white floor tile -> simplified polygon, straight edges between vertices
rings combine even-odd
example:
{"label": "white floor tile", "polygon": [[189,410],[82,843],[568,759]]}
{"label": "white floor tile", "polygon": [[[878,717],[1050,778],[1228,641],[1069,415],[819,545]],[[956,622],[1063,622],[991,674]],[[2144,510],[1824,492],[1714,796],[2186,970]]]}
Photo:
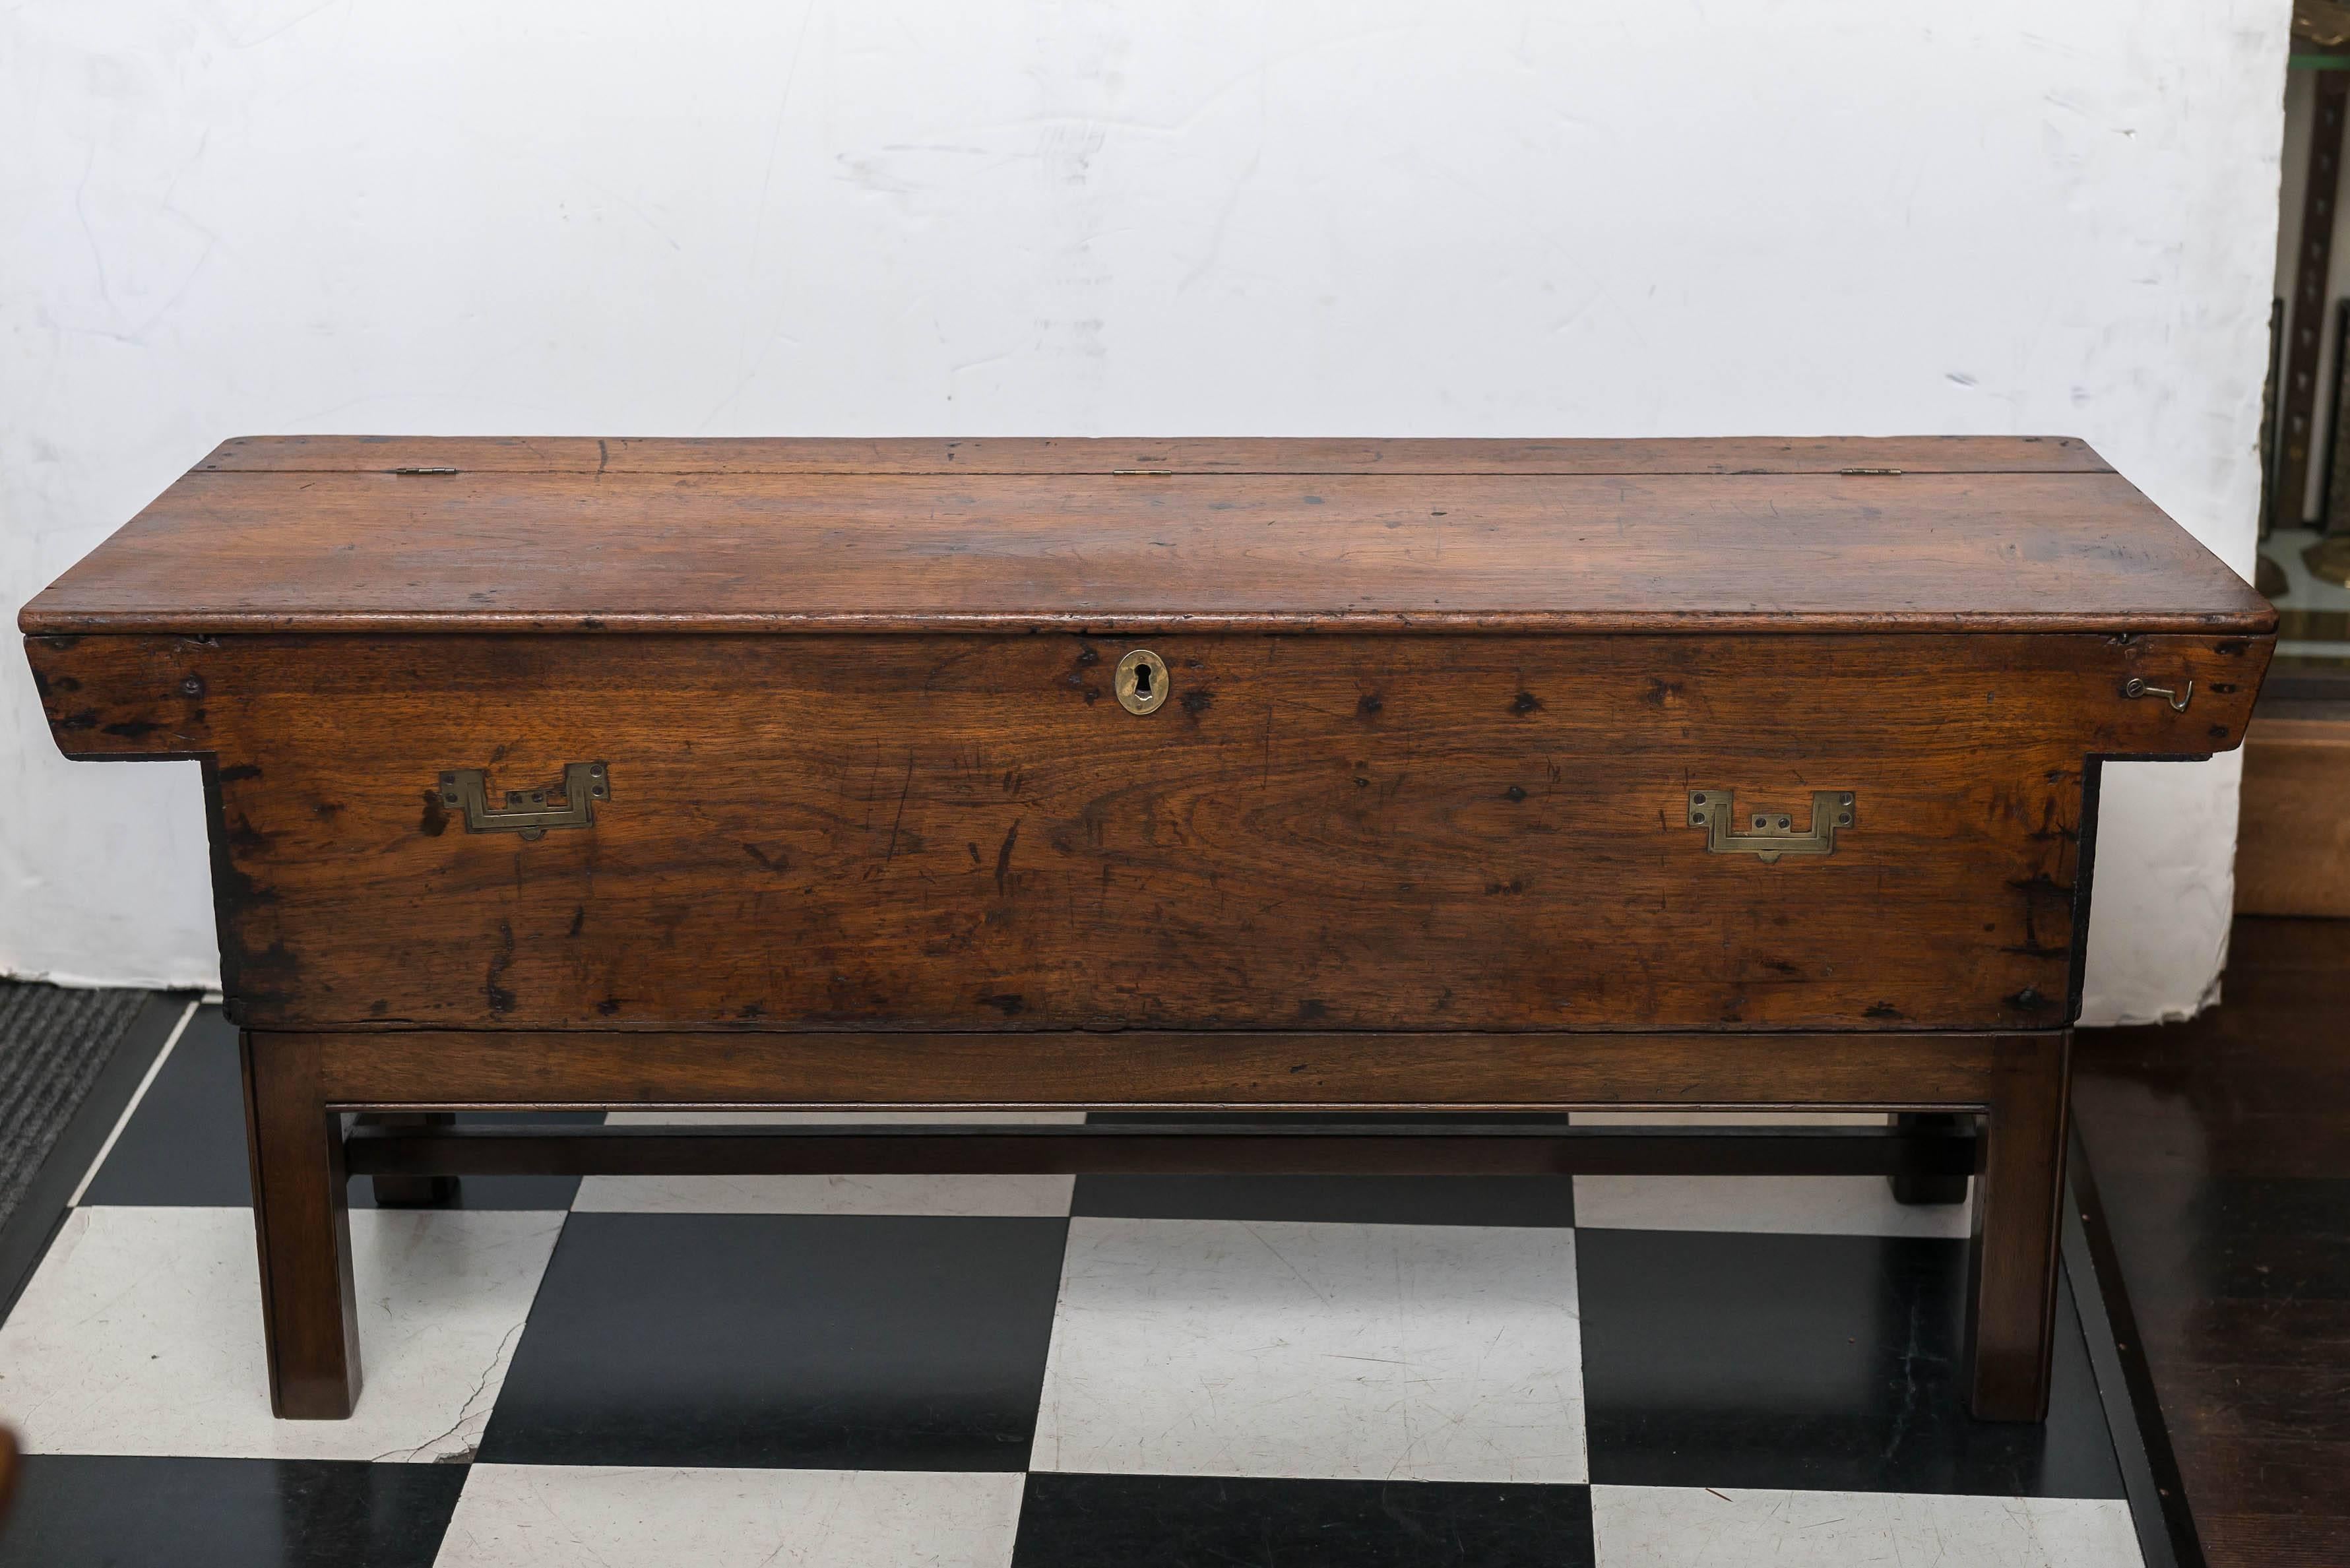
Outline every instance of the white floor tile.
{"label": "white floor tile", "polygon": [[[896,1175],[844,1176],[603,1176],[584,1179],[573,1205],[576,1210],[661,1213],[730,1213],[1057,1217],[1068,1213],[1074,1179],[1065,1175]],[[788,1126],[873,1124],[1082,1125],[1085,1113],[801,1113],[619,1112],[607,1116],[608,1125],[758,1125]]]}
{"label": "white floor tile", "polygon": [[654,1469],[475,1465],[467,1480],[435,1563],[440,1568],[1003,1568],[1011,1561],[1024,1478],[1017,1473],[940,1473],[800,1469]]}
{"label": "white floor tile", "polygon": [[1032,1466],[1037,1470],[1574,1483],[1586,1477],[1579,1327],[1571,1231],[1077,1218],[1072,1221]]}
{"label": "white floor tile", "polygon": [[426,1459],[467,1449],[478,1439],[564,1218],[559,1212],[353,1210],[351,1220],[364,1386],[354,1416],[346,1421],[277,1421],[270,1415],[252,1215],[243,1209],[99,1207],[73,1211],[0,1334],[0,1405],[31,1452],[230,1457]]}
{"label": "white floor tile", "polygon": [[1970,1231],[1970,1204],[1906,1206],[1894,1200],[1889,1184],[1883,1177],[1669,1177],[1579,1176],[1575,1179],[1575,1218],[1577,1227],[1644,1230],[1783,1232],[1966,1238]]}
{"label": "white floor tile", "polygon": [[2140,1568],[2140,1557],[2126,1503],[2121,1501],[1601,1486],[1591,1489],[1598,1568],[1849,1568],[1856,1564],[1898,1564],[1908,1568]]}

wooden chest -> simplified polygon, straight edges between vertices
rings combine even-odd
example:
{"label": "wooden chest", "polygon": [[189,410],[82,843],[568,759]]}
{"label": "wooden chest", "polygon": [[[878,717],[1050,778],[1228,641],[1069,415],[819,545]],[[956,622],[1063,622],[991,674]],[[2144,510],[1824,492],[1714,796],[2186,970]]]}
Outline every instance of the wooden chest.
{"label": "wooden chest", "polygon": [[21,616],[57,742],[73,757],[203,760],[228,1005],[247,1031],[265,1255],[281,1409],[339,1415],[357,1389],[357,1351],[331,1314],[342,1110],[613,1104],[1496,1106],[1825,1104],[1990,1112],[1995,1170],[2001,1093],[2030,1094],[2036,1162],[2014,1169],[2017,1282],[1980,1303],[2004,1339],[1975,1385],[1985,1414],[2036,1415],[2042,1395],[2064,1035],[2079,997],[2100,760],[2204,755],[2238,745],[2272,645],[2270,607],[2078,441],[2049,439],[1638,441],[480,441],[307,437],[227,442]]}

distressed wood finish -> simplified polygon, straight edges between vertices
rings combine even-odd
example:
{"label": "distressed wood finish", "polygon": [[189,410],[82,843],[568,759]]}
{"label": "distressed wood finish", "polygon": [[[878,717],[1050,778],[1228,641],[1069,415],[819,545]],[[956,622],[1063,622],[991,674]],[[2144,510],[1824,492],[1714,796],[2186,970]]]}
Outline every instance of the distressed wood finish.
{"label": "distressed wood finish", "polygon": [[[193,471],[24,610],[27,632],[497,631],[1517,630],[1544,632],[1904,629],[2269,632],[2274,612],[2124,480],[2065,448],[2047,468],[1908,470],[1912,443],[1813,444],[1774,471],[1764,442],[1667,444],[1545,445],[1441,462],[1420,442],[1399,472],[1313,442],[1292,462],[1286,442],[1206,442],[1195,466],[1187,442],[1131,456],[1139,471],[1039,470],[1020,453],[983,472],[942,472],[911,452],[853,472],[843,445],[668,443],[639,467],[565,468],[470,468],[485,443],[408,441],[376,458],[280,455],[343,468],[266,468],[250,445],[234,466]],[[2030,443],[1994,441],[1978,463],[2020,462]]]}
{"label": "distressed wood finish", "polygon": [[[1593,1106],[1863,1108],[1981,1122],[1969,1349],[1972,1408],[1985,1417],[2034,1420],[2045,1410],[2070,1019],[2077,1004],[2101,760],[2206,755],[2241,742],[2276,624],[2268,606],[2079,441],[2021,438],[1675,441],[619,441],[311,437],[229,441],[20,615],[54,736],[69,756],[203,760],[228,997],[242,1022],[273,1403],[286,1417],[348,1415],[359,1386],[345,1205],[346,1111],[406,1130],[364,1134],[382,1199],[432,1201],[464,1156],[430,1130],[466,1106],[1048,1107],[1478,1112]],[[1711,854],[1690,802],[1702,789],[1801,826],[1818,790],[1856,797],[1830,856]],[[550,785],[572,764],[602,763],[593,826],[472,833],[442,776],[483,768],[491,799]],[[1121,708],[1109,672],[1143,646],[1165,659],[1170,700],[1144,717]],[[1267,1150],[1259,1161],[1430,1158],[1381,1133],[1335,1154]],[[934,1154],[1038,1168],[1092,1155],[1010,1146]],[[644,1162],[667,1143],[616,1140],[568,1157]],[[2129,683],[2193,694],[2177,709]]]}
{"label": "distressed wood finish", "polygon": [[[2202,752],[2236,743],[2266,649],[2252,639],[1954,637],[1644,638],[1162,638],[1174,696],[1157,714],[1130,716],[1106,691],[1123,640],[1074,638],[602,638],[88,639],[35,646],[59,742],[78,754],[199,753],[216,760],[220,919],[231,997],[253,1024],[1289,1027],[1386,1028],[1998,1027],[2063,1024],[2072,990],[2083,755]],[[452,823],[433,785],[443,769],[487,766],[494,788],[537,787],[582,761],[607,763],[613,793],[592,830],[473,834]],[[1814,788],[1854,791],[1859,821],[1824,858],[1711,854],[1686,815],[1690,789],[1736,789],[1741,808],[1808,814]],[[2117,693],[2137,674],[2201,693],[2186,712]]]}

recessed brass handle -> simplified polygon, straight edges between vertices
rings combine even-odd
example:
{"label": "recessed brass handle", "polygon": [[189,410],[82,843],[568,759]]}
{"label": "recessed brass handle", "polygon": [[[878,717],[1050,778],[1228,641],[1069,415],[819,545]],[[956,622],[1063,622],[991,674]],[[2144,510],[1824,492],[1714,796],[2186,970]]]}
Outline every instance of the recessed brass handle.
{"label": "recessed brass handle", "polygon": [[1689,798],[1690,824],[1707,829],[1707,850],[1713,853],[1752,853],[1764,864],[1773,864],[1783,855],[1828,855],[1834,852],[1837,830],[1856,826],[1856,799],[1853,792],[1815,791],[1811,794],[1811,818],[1806,831],[1796,833],[1790,815],[1768,812],[1752,813],[1750,832],[1733,831],[1734,791],[1692,791]]}
{"label": "recessed brass handle", "polygon": [[1159,655],[1148,649],[1137,649],[1125,654],[1114,670],[1113,690],[1120,705],[1128,711],[1140,716],[1155,711],[1166,701],[1170,686],[1167,667]]}
{"label": "recessed brass handle", "polygon": [[539,840],[548,828],[593,826],[593,801],[609,799],[606,763],[600,762],[566,763],[561,790],[505,791],[502,805],[492,806],[484,769],[455,769],[440,774],[441,801],[444,806],[462,810],[468,833],[517,831],[525,840]]}
{"label": "recessed brass handle", "polygon": [[2126,680],[2122,689],[2124,698],[2153,697],[2164,700],[2174,711],[2185,711],[2191,701],[2194,686],[2191,679],[2187,681],[2182,689],[2168,689],[2152,686],[2137,676]]}

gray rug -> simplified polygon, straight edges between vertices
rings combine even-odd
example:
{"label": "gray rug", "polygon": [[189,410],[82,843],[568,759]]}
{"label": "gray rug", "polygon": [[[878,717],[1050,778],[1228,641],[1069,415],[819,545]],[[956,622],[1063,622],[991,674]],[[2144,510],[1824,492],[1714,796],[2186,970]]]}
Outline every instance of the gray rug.
{"label": "gray rug", "polygon": [[136,989],[80,990],[0,979],[0,1227],[11,1217],[40,1167],[118,1047],[151,992]]}

